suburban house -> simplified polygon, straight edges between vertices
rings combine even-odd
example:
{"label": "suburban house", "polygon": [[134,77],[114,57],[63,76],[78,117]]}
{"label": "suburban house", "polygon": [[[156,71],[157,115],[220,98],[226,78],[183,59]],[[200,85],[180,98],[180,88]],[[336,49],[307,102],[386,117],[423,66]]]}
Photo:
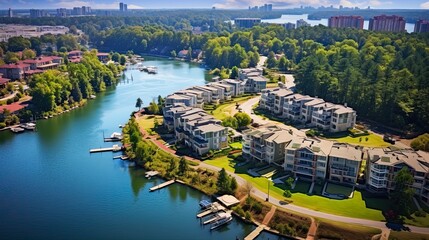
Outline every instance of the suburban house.
{"label": "suburban house", "polygon": [[182,50],[178,52],[177,57],[180,58],[187,58],[188,56],[188,52],[190,51],[186,50]]}
{"label": "suburban house", "polygon": [[248,159],[252,159],[256,160],[270,164],[272,163],[277,165],[282,166],[284,162],[285,148],[288,143],[292,141],[293,135],[291,131],[284,129],[274,125],[275,126],[269,126],[257,129],[250,129],[243,131],[243,149],[242,147],[243,157]]}
{"label": "suburban house", "polygon": [[107,62],[109,59],[109,53],[105,53],[99,52],[98,54],[97,52],[97,57],[100,62]]}
{"label": "suburban house", "polygon": [[13,80],[19,80],[23,79],[26,75],[26,72],[30,71],[30,66],[31,65],[20,62],[13,64],[5,64],[1,66],[0,67],[0,73],[6,78]]}
{"label": "suburban house", "polygon": [[[33,59],[31,59],[23,60],[22,62],[30,65],[30,69],[33,70],[39,70],[43,71],[47,70],[54,69],[58,68],[62,61],[62,59],[61,57],[49,56],[44,56]],[[55,63],[54,61],[55,59]]]}
{"label": "suburban house", "polygon": [[67,54],[69,62],[78,63],[80,62],[83,55],[83,52],[79,50],[75,50],[68,52],[68,54]]}
{"label": "suburban house", "polygon": [[331,181],[335,181],[340,183],[355,184],[357,180],[361,165],[363,152],[359,147],[356,147],[346,144],[335,143],[332,147],[329,156],[328,166],[329,180]]}
{"label": "suburban house", "polygon": [[293,173],[296,178],[313,182],[318,179],[325,180],[327,175],[328,163],[328,157],[334,142],[319,139],[307,138],[295,138],[287,145],[286,150],[284,169]]}
{"label": "suburban house", "polygon": [[414,180],[412,186],[415,190],[415,194],[420,197],[422,201],[429,204],[429,153],[421,151],[405,150],[397,150],[393,151],[389,149],[374,148],[367,150],[367,165],[366,178],[368,190],[375,192],[389,192],[395,189],[394,180],[395,176],[402,168],[407,167],[413,176]]}

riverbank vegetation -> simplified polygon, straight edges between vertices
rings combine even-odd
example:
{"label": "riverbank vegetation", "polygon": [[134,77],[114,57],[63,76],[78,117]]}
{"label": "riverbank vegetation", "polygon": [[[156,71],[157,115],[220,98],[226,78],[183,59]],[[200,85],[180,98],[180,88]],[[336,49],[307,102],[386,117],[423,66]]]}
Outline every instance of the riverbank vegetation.
{"label": "riverbank vegetation", "polygon": [[336,222],[324,219],[318,219],[318,226],[316,234],[317,239],[337,239],[352,240],[356,239],[365,240],[371,240],[373,236],[381,233],[380,229],[361,226],[362,225],[344,223],[340,222]]}
{"label": "riverbank vegetation", "polygon": [[112,64],[108,66],[102,64],[98,59],[95,51],[85,53],[80,63],[68,63],[66,67],[66,71],[54,70],[49,70],[41,74],[34,75],[32,79],[29,80],[30,94],[33,97],[32,102],[32,108],[37,115],[45,115],[61,111],[72,106],[77,106],[81,105],[94,94],[105,90],[107,86],[115,85],[117,80],[116,76],[120,71],[116,66]]}

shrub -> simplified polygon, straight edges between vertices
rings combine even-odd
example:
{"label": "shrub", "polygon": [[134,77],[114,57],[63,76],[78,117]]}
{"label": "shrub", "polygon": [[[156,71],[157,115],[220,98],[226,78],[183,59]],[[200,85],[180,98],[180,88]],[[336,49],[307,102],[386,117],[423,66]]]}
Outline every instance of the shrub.
{"label": "shrub", "polygon": [[17,94],[13,99],[14,102],[18,102],[20,98]]}
{"label": "shrub", "polygon": [[426,217],[426,212],[422,210],[419,210],[415,212],[415,216],[420,217]]}
{"label": "shrub", "polygon": [[429,133],[426,133],[419,136],[413,140],[412,139],[411,146],[412,148],[416,150],[418,150],[429,151]]}
{"label": "shrub", "polygon": [[14,101],[14,99],[8,99],[7,102],[7,104],[12,104]]}
{"label": "shrub", "polygon": [[251,218],[251,213],[248,211],[245,212],[245,217],[247,220],[251,220],[252,216]]}
{"label": "shrub", "polygon": [[0,129],[7,127],[5,126],[7,125],[3,122],[0,122]]}

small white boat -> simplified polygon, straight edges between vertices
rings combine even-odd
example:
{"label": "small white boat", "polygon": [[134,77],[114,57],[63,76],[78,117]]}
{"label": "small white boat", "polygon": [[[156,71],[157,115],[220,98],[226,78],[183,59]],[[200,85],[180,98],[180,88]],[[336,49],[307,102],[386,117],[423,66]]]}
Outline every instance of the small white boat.
{"label": "small white boat", "polygon": [[218,216],[216,220],[211,224],[211,228],[210,229],[212,230],[217,228],[232,221],[233,220],[232,216],[230,212],[221,212],[217,214]]}
{"label": "small white boat", "polygon": [[19,133],[24,132],[25,129],[20,127],[14,127],[9,129],[11,130],[11,131],[15,133]]}
{"label": "small white boat", "polygon": [[36,124],[34,123],[27,123],[25,124],[21,124],[20,127],[21,127],[28,130],[35,130],[36,126]]}
{"label": "small white boat", "polygon": [[110,137],[110,138],[115,139],[121,140],[123,138],[122,134],[117,132],[113,132]]}

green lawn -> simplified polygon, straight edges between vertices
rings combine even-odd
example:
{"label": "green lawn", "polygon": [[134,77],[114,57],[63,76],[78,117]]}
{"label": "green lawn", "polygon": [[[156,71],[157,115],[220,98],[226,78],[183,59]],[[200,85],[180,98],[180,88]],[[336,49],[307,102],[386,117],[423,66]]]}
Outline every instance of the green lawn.
{"label": "green lawn", "polygon": [[300,180],[298,180],[296,184],[294,189],[290,191],[293,193],[308,193],[309,189],[310,189],[311,183],[306,181]]}
{"label": "green lawn", "polygon": [[[307,195],[308,189],[304,192],[297,192],[293,193],[291,199],[293,204],[315,210],[343,216],[360,218],[380,221],[385,219],[382,214],[382,210],[387,210],[388,204],[386,204],[387,199],[369,198],[366,193],[355,190],[353,198],[341,200],[329,199],[325,197],[317,195]],[[211,160],[206,160],[205,163],[215,166],[223,168],[230,172],[234,172],[244,179],[252,183],[254,187],[266,193],[268,189],[268,180],[263,177],[258,177],[254,178],[247,174],[248,165],[240,167],[234,168],[236,161],[233,160],[225,156],[225,157],[218,158]],[[284,199],[283,194],[285,188],[285,184],[275,185],[270,181],[270,195],[278,199]]]}
{"label": "green lawn", "polygon": [[330,183],[328,183],[326,191],[327,192],[331,194],[341,194],[347,196],[349,196],[350,195],[352,191],[352,187],[348,187],[336,184]]}
{"label": "green lawn", "polygon": [[243,97],[233,98],[232,101],[222,104],[218,105],[216,109],[210,112],[214,117],[220,120],[222,120],[228,116],[232,116],[233,115],[232,113],[235,108],[237,103],[239,104],[243,103],[249,99],[253,98],[251,97],[253,96],[247,96]]}
{"label": "green lawn", "polygon": [[242,147],[242,143],[240,142],[235,142],[228,145],[233,149],[240,149],[241,151]]}
{"label": "green lawn", "polygon": [[383,138],[381,136],[371,133],[367,136],[357,137],[353,137],[347,134],[343,134],[335,136],[333,136],[325,137],[329,140],[334,140],[341,143],[347,143],[355,145],[358,145],[366,147],[387,147],[391,145],[390,143],[384,142]]}
{"label": "green lawn", "polygon": [[153,129],[154,127],[154,119],[156,118],[158,122],[159,125],[162,125],[163,121],[163,117],[162,116],[146,115],[137,119],[136,120],[138,124],[146,130]]}

